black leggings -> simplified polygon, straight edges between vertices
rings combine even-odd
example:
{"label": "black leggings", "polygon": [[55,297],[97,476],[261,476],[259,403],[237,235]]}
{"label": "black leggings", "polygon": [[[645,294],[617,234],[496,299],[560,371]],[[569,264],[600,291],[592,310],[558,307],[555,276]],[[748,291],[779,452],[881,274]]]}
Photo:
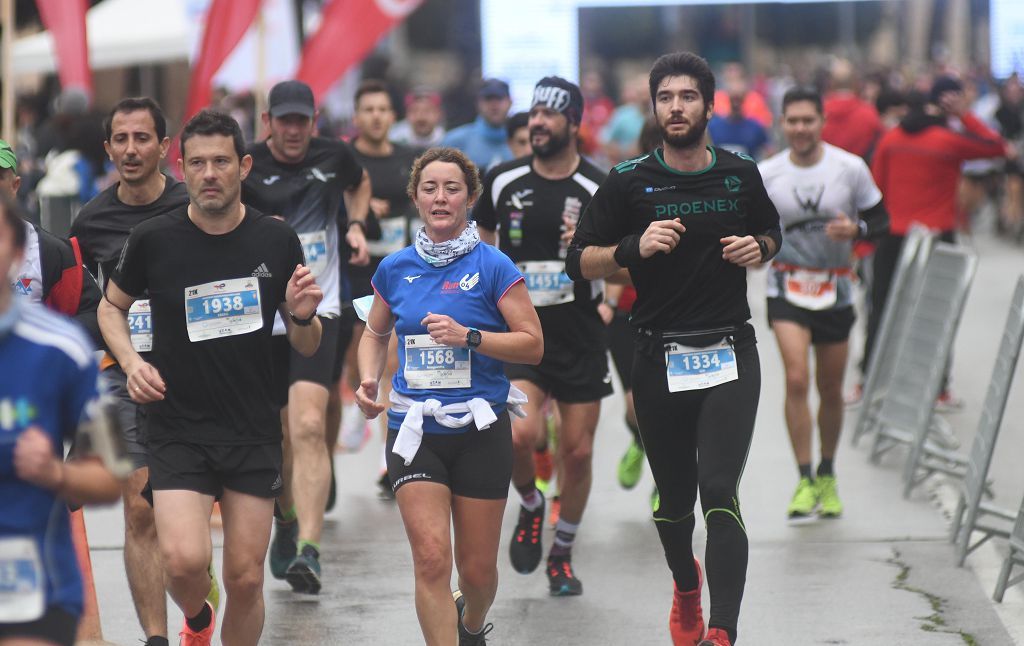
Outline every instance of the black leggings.
{"label": "black leggings", "polygon": [[641,436],[660,495],[660,505],[654,516],[667,561],[679,590],[691,590],[698,584],[693,558],[692,535],[695,525],[694,511],[698,490],[707,528],[705,567],[711,596],[710,626],[724,629],[735,639],[748,559],[748,542],[738,500],[738,489],[751,441],[760,392],[760,366],[755,340],[750,338],[735,343],[739,379],[707,389],[670,393],[667,384],[664,351],[659,342],[638,341],[633,366],[634,399]]}

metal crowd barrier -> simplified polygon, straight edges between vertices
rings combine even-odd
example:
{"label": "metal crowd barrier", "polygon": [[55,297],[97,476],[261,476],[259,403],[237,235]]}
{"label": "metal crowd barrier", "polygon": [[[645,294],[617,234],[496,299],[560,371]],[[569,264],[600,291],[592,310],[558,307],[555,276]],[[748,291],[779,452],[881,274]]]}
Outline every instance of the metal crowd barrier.
{"label": "metal crowd barrier", "polygon": [[[1009,528],[1015,517],[1014,513],[981,500],[987,489],[987,477],[1024,338],[1024,276],[1020,276],[1017,282],[993,371],[970,453],[966,476],[960,483],[958,505],[954,514],[951,538],[956,544],[956,557],[958,566],[962,566],[968,554],[994,536],[1007,537]],[[982,536],[975,544],[970,542],[973,532],[980,532]]]}
{"label": "metal crowd barrier", "polygon": [[995,601],[1002,602],[1006,589],[1019,583],[1024,580],[1024,574],[1019,574],[1011,579],[1010,576],[1015,565],[1024,565],[1024,499],[1022,499],[1021,506],[1017,513],[1015,522],[1009,536],[1009,552],[1005,558],[998,578],[995,592],[993,597]]}
{"label": "metal crowd barrier", "polygon": [[904,469],[905,497],[918,484],[934,472],[963,476],[967,459],[939,445],[931,436],[934,427],[934,405],[939,393],[958,324],[977,263],[974,252],[952,245],[937,242],[931,253],[921,279],[917,296],[904,323],[903,337],[894,354],[892,375],[876,419],[878,427],[871,453],[872,462],[877,463],[885,452],[901,444],[908,444],[912,448]]}
{"label": "metal crowd barrier", "polygon": [[895,367],[895,357],[906,331],[906,321],[918,294],[921,280],[935,237],[927,228],[914,224],[905,237],[891,286],[889,291],[866,373],[859,413],[851,441],[855,447],[861,437],[877,430],[879,410],[889,388]]}

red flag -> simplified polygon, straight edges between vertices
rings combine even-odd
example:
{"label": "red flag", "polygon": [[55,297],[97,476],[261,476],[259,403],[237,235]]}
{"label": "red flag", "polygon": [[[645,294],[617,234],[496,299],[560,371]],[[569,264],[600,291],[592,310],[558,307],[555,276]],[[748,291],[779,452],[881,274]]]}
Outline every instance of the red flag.
{"label": "red flag", "polygon": [[331,85],[368,54],[379,40],[421,4],[423,0],[332,0],[324,10],[320,28],[306,43],[296,78],[307,83],[311,87],[318,102]]}
{"label": "red flag", "polygon": [[35,0],[44,26],[49,31],[53,38],[58,64],[58,71],[61,87],[65,89],[75,87],[86,90],[91,98],[93,88],[91,70],[89,62],[86,20],[87,0]]}
{"label": "red flag", "polygon": [[212,0],[207,12],[200,51],[193,64],[185,115],[186,120],[192,117],[209,104],[212,94],[211,86],[214,76],[241,40],[259,11],[261,0]]}

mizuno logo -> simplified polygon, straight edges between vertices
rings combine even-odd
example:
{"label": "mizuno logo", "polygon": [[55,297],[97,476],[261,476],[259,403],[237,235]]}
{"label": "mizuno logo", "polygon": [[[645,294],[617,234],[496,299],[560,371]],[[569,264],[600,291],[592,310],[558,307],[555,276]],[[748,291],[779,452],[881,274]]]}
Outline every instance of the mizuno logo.
{"label": "mizuno logo", "polygon": [[262,180],[264,184],[268,186],[272,185],[280,179],[280,175],[274,175],[267,177]]}
{"label": "mizuno logo", "polygon": [[403,278],[410,284],[412,284],[414,280],[415,280],[421,277],[423,275],[410,275],[408,276],[404,276]]}
{"label": "mizuno logo", "polygon": [[254,269],[251,275],[258,278],[272,278],[272,274],[268,268],[265,263],[261,263],[256,269]]}

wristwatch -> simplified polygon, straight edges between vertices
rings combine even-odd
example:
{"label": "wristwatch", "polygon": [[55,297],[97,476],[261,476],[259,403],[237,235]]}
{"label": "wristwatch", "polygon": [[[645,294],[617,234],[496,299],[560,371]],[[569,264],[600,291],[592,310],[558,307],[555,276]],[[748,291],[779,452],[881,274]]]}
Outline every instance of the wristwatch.
{"label": "wristwatch", "polygon": [[295,325],[304,327],[311,325],[313,320],[317,314],[315,310],[308,318],[302,319],[297,317],[293,313],[289,311],[288,313],[291,320]]}
{"label": "wristwatch", "polygon": [[761,263],[767,262],[769,258],[769,251],[767,243],[765,239],[761,238],[756,238],[757,244],[758,244],[761,256]]}
{"label": "wristwatch", "polygon": [[470,327],[468,330],[466,337],[467,348],[474,349],[479,347],[482,342],[482,334],[478,329]]}

